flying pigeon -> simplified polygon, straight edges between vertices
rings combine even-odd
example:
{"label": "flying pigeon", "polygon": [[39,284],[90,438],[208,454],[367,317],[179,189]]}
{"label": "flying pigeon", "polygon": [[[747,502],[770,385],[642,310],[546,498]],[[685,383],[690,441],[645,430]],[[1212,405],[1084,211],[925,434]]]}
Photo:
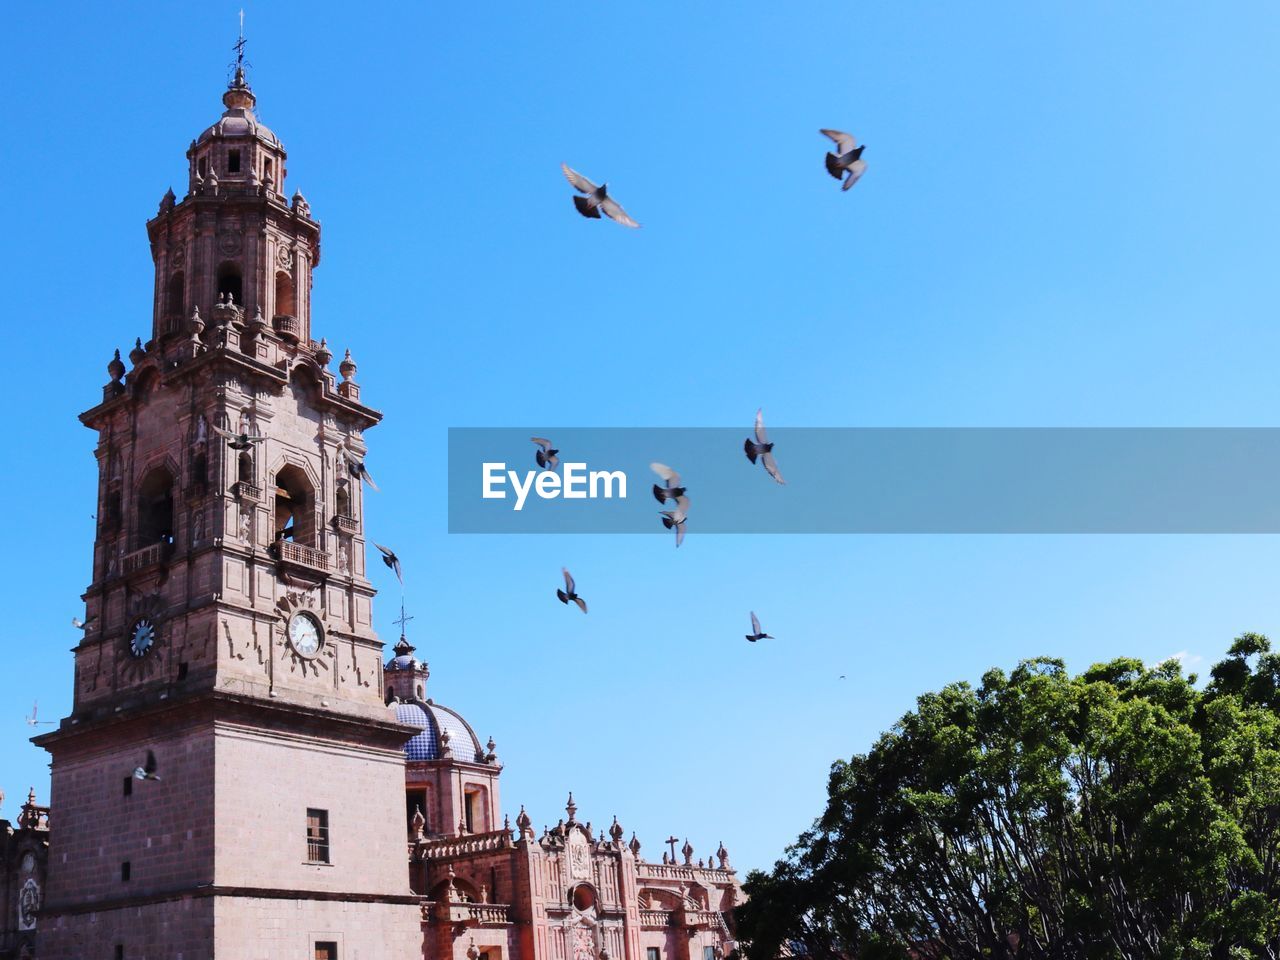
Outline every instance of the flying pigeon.
{"label": "flying pigeon", "polygon": [[554,470],[560,461],[557,455],[560,450],[551,448],[551,440],[532,436],[531,441],[538,445],[540,449],[534,455],[540,468]]}
{"label": "flying pigeon", "polygon": [[680,475],[669,467],[657,462],[652,462],[649,467],[666,483],[665,488],[654,483],[653,491],[655,497],[661,504],[686,494],[686,488],[680,485],[681,481]]}
{"label": "flying pigeon", "polygon": [[775,639],[770,635],[763,632],[759,621],[753,611],[750,615],[753,633],[744,637],[751,642],[755,642],[761,639]]}
{"label": "flying pigeon", "polygon": [[567,568],[562,568],[562,572],[565,580],[565,590],[556,589],[556,594],[562,603],[567,604],[571,601],[575,603],[585,615],[588,611],[586,602],[576,593],[576,585],[574,580]]}
{"label": "flying pigeon", "polygon": [[758,409],[755,420],[754,431],[755,441],[748,437],[744,442],[744,450],[748,459],[754,464],[758,456],[766,472],[779,484],[785,484],[772,453],[774,445],[768,438],[762,416],[762,409]]}
{"label": "flying pigeon", "polygon": [[866,163],[860,158],[866,146],[859,146],[852,135],[836,130],[823,128],[819,131],[837,144],[838,153],[827,152],[825,162],[828,173],[837,180],[844,179],[842,190],[848,191],[866,171]]}
{"label": "flying pigeon", "polygon": [[133,773],[134,778],[138,780],[153,780],[158,781],[162,778],[156,773],[157,768],[157,764],[155,756],[152,750],[148,749],[145,765],[136,767]]}
{"label": "flying pigeon", "polygon": [[380,492],[378,487],[374,481],[363,461],[348,456],[347,459],[350,474],[358,480],[362,480],[370,486],[375,492]]}
{"label": "flying pigeon", "polygon": [[375,542],[374,545],[382,554],[382,559],[385,565],[394,572],[403,587],[404,584],[400,560],[395,552]]}
{"label": "flying pigeon", "polygon": [[572,198],[576,208],[584,217],[599,219],[601,212],[622,225],[637,228],[641,225],[633,220],[618,203],[607,195],[607,184],[598,185],[562,163],[562,169],[566,178],[575,189],[587,196],[576,196]]}
{"label": "flying pigeon", "polygon": [[51,725],[56,723],[56,721],[42,721],[37,719],[38,705],[38,701],[33,701],[33,708],[31,716],[26,718],[26,723],[31,726],[44,725]]}
{"label": "flying pigeon", "polygon": [[73,627],[86,632],[98,619],[97,615],[92,615],[82,622],[79,618],[73,617],[71,622]]}
{"label": "flying pigeon", "polygon": [[211,429],[228,440],[228,446],[233,449],[243,451],[251,449],[253,444],[264,442],[265,437],[255,436],[250,436],[247,432],[233,433],[214,424]]}
{"label": "flying pigeon", "polygon": [[[662,523],[666,529],[675,531],[675,544],[677,548],[682,544],[685,534],[687,517],[681,516],[677,519],[676,515],[681,512],[680,510],[674,511],[662,511]],[[688,502],[686,498],[679,498],[684,501],[686,507]]]}

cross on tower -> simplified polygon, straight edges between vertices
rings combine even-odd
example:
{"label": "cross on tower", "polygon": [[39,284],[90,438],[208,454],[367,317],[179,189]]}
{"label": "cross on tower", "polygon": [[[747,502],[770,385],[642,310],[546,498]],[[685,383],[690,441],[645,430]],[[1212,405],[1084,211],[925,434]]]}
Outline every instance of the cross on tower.
{"label": "cross on tower", "polygon": [[671,863],[676,864],[676,852],[675,845],[678,841],[677,837],[671,835],[666,842],[671,846]]}
{"label": "cross on tower", "polygon": [[392,622],[400,627],[402,638],[405,634],[405,624],[415,618],[412,616],[406,616],[403,597],[400,610],[400,617]]}
{"label": "cross on tower", "polygon": [[238,40],[233,46],[237,56],[234,65],[234,83],[243,84],[245,68],[253,65],[245,59],[244,53],[247,42],[244,35],[244,12],[242,8],[239,12],[239,33]]}

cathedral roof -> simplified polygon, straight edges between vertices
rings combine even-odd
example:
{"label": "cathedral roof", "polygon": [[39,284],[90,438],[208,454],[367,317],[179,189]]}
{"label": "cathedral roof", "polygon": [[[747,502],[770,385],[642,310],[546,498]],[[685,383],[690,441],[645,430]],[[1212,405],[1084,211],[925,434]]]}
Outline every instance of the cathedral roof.
{"label": "cathedral roof", "polygon": [[446,733],[450,754],[457,760],[474,763],[484,762],[485,754],[478,739],[469,724],[455,711],[431,701],[410,700],[394,702],[391,706],[398,721],[420,727],[422,732],[411,738],[405,745],[406,759],[412,761],[444,759],[444,744]]}

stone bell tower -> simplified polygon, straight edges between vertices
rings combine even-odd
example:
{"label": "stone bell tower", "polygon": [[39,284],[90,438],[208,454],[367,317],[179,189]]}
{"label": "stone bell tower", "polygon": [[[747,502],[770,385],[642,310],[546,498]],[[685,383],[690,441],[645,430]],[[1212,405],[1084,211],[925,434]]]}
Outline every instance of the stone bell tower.
{"label": "stone bell tower", "polygon": [[[101,402],[80,416],[97,435],[98,519],[83,638],[75,650],[74,709],[55,731],[35,739],[52,755],[50,874],[40,928],[40,957],[205,958],[318,957],[398,960],[421,954],[420,910],[408,887],[403,826],[380,811],[397,809],[404,796],[404,741],[418,730],[390,720],[384,707],[381,644],[372,628],[372,588],[365,571],[363,435],[381,416],[362,403],[349,351],[334,376],[328,343],[310,338],[311,276],[320,259],[320,230],[300,192],[285,198],[286,153],[279,139],[254,117],[255,97],[239,67],[222,98],[226,111],[189,146],[187,194],[179,201],[170,189],[147,227],[155,268],[151,337],[111,360]],[[132,778],[149,750],[155,754],[160,780]]]}

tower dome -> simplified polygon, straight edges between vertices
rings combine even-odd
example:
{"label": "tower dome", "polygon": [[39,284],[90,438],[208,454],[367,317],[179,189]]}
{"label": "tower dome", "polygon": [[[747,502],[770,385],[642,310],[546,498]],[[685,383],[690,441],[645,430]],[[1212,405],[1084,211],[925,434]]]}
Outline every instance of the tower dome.
{"label": "tower dome", "polygon": [[485,763],[485,751],[470,725],[456,711],[430,701],[396,701],[390,705],[397,721],[421,728],[421,732],[413,736],[405,745],[406,759],[410,761],[437,760],[450,758],[469,763]]}

